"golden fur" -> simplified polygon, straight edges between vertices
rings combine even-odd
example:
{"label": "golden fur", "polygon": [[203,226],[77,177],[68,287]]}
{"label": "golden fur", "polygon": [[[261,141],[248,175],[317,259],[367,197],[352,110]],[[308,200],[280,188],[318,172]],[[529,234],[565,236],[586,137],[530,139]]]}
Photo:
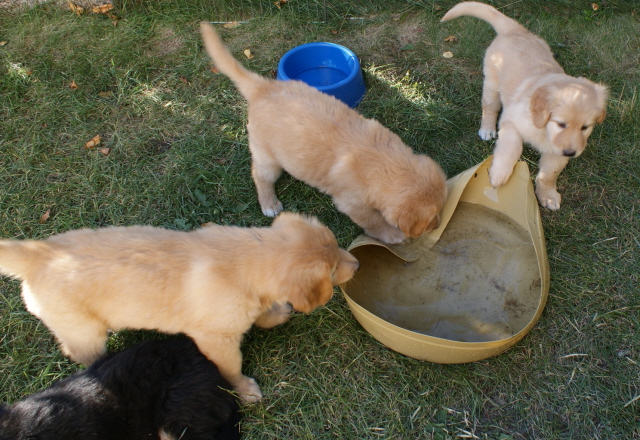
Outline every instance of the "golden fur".
{"label": "golden fur", "polygon": [[277,81],[268,79],[247,70],[230,54],[211,25],[203,23],[201,29],[206,49],[220,71],[231,79],[248,102],[248,122],[249,146],[252,156],[252,173],[263,213],[268,216],[274,216],[284,208],[275,193],[274,185],[282,170],[332,196],[336,207],[347,215],[371,236],[387,243],[397,243],[408,237],[415,237],[438,226],[440,211],[446,199],[445,175],[440,166],[427,156],[414,154],[398,137],[375,120],[366,119],[340,101],[299,81]]}
{"label": "golden fur", "polygon": [[291,213],[281,213],[270,228],[244,228],[214,225],[187,232],[145,226],[115,227],[71,231],[42,240],[0,240],[0,273],[22,280],[22,296],[28,310],[43,321],[60,342],[63,352],[73,359],[87,365],[104,355],[108,330],[133,329],[154,329],[169,333],[184,333],[192,337],[202,352],[219,367],[221,373],[245,401],[256,401],[263,395],[253,379],[242,375],[240,344],[243,335],[254,324],[267,329],[289,320],[291,307],[306,313],[326,303],[333,296],[333,286],[349,281],[359,264],[351,254],[339,248],[332,232],[315,219]]}
{"label": "golden fur", "polygon": [[583,78],[577,78],[566,75],[560,65],[556,62],[548,45],[540,38],[531,33],[513,19],[507,17],[489,5],[476,2],[464,2],[455,6],[442,17],[443,22],[462,16],[472,16],[488,22],[497,31],[497,36],[487,50],[484,61],[484,81],[482,101],[482,120],[479,135],[484,141],[496,137],[496,123],[502,106],[493,163],[489,172],[492,185],[498,188],[510,178],[514,166],[521,154],[524,141],[541,153],[536,185],[536,194],[541,205],[553,210],[559,209],[561,201],[556,184],[557,177],[566,166],[570,157],[577,157],[583,152],[594,125],[603,121],[606,111],[607,88]]}

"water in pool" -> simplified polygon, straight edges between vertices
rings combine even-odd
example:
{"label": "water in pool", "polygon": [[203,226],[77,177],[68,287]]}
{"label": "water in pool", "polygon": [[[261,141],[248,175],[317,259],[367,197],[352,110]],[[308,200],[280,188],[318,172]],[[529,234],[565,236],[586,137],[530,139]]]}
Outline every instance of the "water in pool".
{"label": "water in pool", "polygon": [[523,329],[535,315],[541,298],[541,280],[535,249],[528,233],[506,215],[483,206],[461,201],[437,244],[414,262],[405,262],[383,247],[369,246],[352,249],[353,254],[361,261],[360,270],[349,284],[349,296],[372,313],[389,322],[405,329],[435,337],[464,342],[482,342],[506,339]]}

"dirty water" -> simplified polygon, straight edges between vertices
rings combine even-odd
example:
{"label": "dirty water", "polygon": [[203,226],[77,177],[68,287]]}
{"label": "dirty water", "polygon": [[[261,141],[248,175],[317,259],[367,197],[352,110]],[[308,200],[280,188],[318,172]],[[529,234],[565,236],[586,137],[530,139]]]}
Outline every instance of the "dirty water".
{"label": "dirty water", "polygon": [[535,248],[527,231],[503,213],[468,202],[460,202],[439,241],[416,261],[405,262],[381,246],[365,246],[351,250],[361,264],[361,268],[349,285],[349,296],[367,310],[388,322],[405,329],[435,337],[462,342],[477,342],[498,341],[511,337],[527,326],[536,313],[541,299],[541,279]]}

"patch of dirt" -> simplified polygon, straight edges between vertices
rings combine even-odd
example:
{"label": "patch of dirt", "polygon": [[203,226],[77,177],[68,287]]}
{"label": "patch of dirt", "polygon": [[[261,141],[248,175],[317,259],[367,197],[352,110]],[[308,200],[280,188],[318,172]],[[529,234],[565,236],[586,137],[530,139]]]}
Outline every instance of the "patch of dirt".
{"label": "patch of dirt", "polygon": [[150,56],[160,56],[173,54],[184,46],[184,41],[182,37],[176,34],[174,30],[169,27],[164,27],[159,30],[156,39],[152,46]]}

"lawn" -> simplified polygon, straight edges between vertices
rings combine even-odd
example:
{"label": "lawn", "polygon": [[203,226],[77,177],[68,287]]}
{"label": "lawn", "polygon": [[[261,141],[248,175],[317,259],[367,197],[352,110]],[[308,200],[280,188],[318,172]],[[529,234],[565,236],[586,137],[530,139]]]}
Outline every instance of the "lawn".
{"label": "lawn", "polygon": [[[246,104],[227,78],[213,72],[198,33],[199,21],[242,21],[238,27],[217,25],[225,41],[249,69],[273,77],[279,58],[291,47],[313,41],[331,41],[350,47],[361,59],[368,91],[357,111],[381,122],[417,151],[434,157],[450,177],[490,156],[494,144],[478,139],[483,53],[495,34],[488,24],[469,17],[442,24],[438,20],[456,1],[339,1],[193,0],[116,0],[111,14],[76,13],[50,3],[25,10],[0,10],[0,238],[42,238],[76,228],[144,224],[188,230],[207,222],[243,226],[267,226],[272,221],[261,214],[251,176],[246,127]],[[635,1],[497,0],[490,3],[546,39],[567,73],[604,83],[611,88],[606,120],[594,130],[584,154],[571,162],[558,181],[564,204],[559,212],[541,210],[551,271],[550,296],[540,321],[522,341],[499,356],[467,365],[442,365],[406,358],[381,345],[360,327],[340,294],[310,315],[296,314],[289,323],[272,330],[252,330],[244,340],[245,372],[259,381],[266,398],[244,408],[243,430],[247,439],[577,439],[640,439],[640,107],[640,5]],[[61,355],[49,331],[23,308],[18,281],[0,278],[0,402],[9,403],[81,368]],[[286,175],[276,185],[286,209],[315,215],[332,229],[344,248],[362,231],[334,208],[329,197]],[[163,337],[152,332],[128,331],[112,335],[108,347],[119,350],[141,339]],[[523,156],[535,177],[538,155],[526,147]],[[86,146],[96,135],[101,137],[98,146]],[[246,48],[254,55],[249,61],[242,53]]]}

